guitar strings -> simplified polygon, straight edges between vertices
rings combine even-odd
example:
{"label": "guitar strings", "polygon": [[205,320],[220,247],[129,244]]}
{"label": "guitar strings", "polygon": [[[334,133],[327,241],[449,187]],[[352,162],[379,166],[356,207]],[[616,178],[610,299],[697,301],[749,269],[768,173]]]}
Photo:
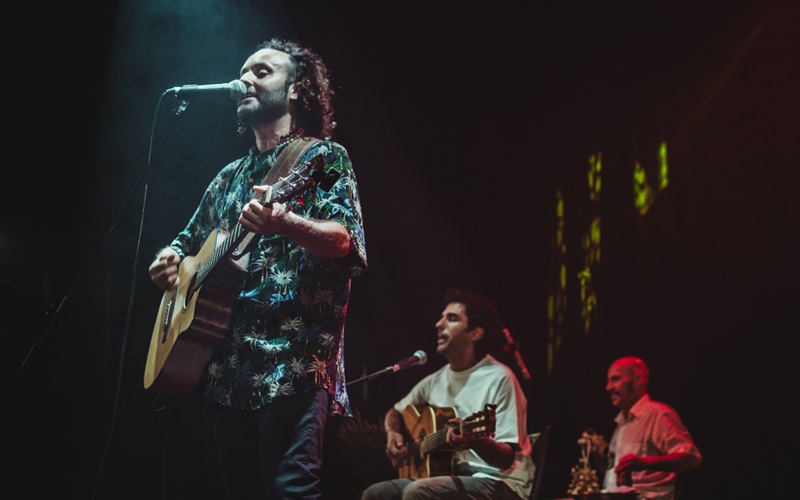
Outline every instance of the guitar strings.
{"label": "guitar strings", "polygon": [[471,427],[476,427],[480,424],[487,426],[485,419],[479,419],[477,420],[462,421],[459,423],[453,424],[449,424],[442,428],[415,441],[415,445],[423,454],[427,454],[431,450],[438,448],[442,444],[446,442],[446,436],[449,429],[457,427],[462,431]]}

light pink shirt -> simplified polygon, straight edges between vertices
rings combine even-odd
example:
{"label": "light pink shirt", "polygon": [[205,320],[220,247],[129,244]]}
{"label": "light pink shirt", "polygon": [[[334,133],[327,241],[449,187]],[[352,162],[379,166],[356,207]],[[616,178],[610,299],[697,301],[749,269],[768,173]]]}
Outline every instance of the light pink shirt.
{"label": "light pink shirt", "polygon": [[[618,491],[631,491],[628,487],[616,487],[616,476],[614,469],[620,457],[629,454],[641,456],[656,456],[682,452],[701,457],[700,452],[676,411],[666,404],[652,400],[646,393],[631,408],[627,419],[621,411],[615,418],[617,425],[609,444],[609,457],[608,468],[603,481],[603,491],[611,492]],[[642,498],[672,500],[674,496],[676,473],[663,471],[638,471],[631,474],[633,488],[637,490]]]}

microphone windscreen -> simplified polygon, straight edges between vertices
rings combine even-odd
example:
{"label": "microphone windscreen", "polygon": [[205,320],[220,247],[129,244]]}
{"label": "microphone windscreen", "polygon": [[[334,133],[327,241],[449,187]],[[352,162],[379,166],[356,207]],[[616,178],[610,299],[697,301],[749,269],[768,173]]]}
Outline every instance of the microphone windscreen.
{"label": "microphone windscreen", "polygon": [[239,100],[244,97],[247,92],[246,85],[238,79],[230,82],[230,97],[235,100]]}

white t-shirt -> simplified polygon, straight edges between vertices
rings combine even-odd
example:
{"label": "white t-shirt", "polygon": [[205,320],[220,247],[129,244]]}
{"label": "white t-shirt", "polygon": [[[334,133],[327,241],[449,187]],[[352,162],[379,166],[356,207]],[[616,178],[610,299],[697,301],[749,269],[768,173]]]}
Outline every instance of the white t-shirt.
{"label": "white t-shirt", "polygon": [[531,446],[527,431],[527,400],[512,370],[488,354],[472,368],[458,372],[453,371],[448,364],[424,378],[403,398],[394,405],[394,409],[402,414],[409,405],[420,407],[428,405],[438,408],[451,408],[457,417],[464,418],[485,410],[486,403],[496,405],[495,412],[496,419],[494,441],[512,444],[516,450],[514,463],[508,468],[502,470],[488,464],[473,450],[465,450],[454,453],[453,459],[454,471],[459,475],[494,478],[504,482],[522,498],[529,498],[535,470],[531,457]]}

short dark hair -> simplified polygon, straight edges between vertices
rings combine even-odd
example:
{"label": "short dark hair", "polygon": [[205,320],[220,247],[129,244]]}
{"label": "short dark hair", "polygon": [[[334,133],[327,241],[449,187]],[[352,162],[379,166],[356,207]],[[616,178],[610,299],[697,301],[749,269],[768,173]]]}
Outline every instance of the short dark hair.
{"label": "short dark hair", "polygon": [[321,56],[309,48],[304,46],[297,42],[278,37],[274,37],[259,44],[256,50],[267,49],[274,49],[285,53],[290,56],[291,65],[288,83],[300,83],[296,88],[299,96],[299,111],[297,117],[297,124],[304,129],[306,135],[324,139],[329,139],[336,124],[333,120],[334,110],[332,104],[334,92],[330,86],[329,71]]}
{"label": "short dark hair", "polygon": [[498,310],[495,304],[485,297],[471,290],[459,288],[451,288],[446,291],[443,305],[454,303],[464,304],[465,313],[468,319],[468,328],[482,327],[485,333],[482,339],[476,343],[475,348],[476,359],[481,359],[488,353],[494,353],[500,351],[505,345],[504,336],[502,331],[505,327],[500,318]]}

